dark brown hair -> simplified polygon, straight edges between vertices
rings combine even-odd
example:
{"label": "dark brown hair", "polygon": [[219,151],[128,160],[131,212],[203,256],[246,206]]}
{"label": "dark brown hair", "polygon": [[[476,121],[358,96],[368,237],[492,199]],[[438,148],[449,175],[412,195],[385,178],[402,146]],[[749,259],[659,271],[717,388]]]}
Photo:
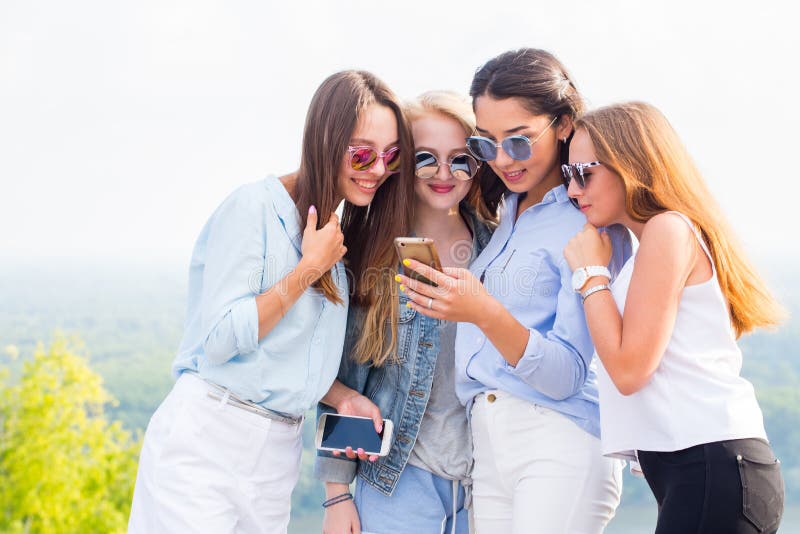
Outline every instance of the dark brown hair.
{"label": "dark brown hair", "polygon": [[[483,95],[499,100],[515,97],[533,115],[546,115],[560,118],[567,116],[574,120],[584,112],[585,104],[572,78],[564,66],[555,56],[544,50],[529,48],[524,48],[506,52],[488,61],[477,70],[471,83],[470,95],[474,100]],[[508,190],[489,165],[483,165],[478,177],[487,203],[491,211],[495,213],[500,200]],[[561,163],[567,163],[569,140],[559,145]]]}
{"label": "dark brown hair", "polygon": [[[407,235],[410,227],[413,193],[414,147],[410,130],[397,97],[382,81],[367,71],[351,71],[338,72],[326,79],[317,90],[309,107],[304,131],[301,160],[296,188],[297,206],[301,219],[301,227],[305,227],[309,205],[316,205],[320,225],[325,224],[335,210],[340,169],[359,119],[368,105],[377,104],[389,108],[397,119],[398,143],[402,159],[399,172],[388,177],[376,192],[369,206],[357,206],[345,201],[342,218],[343,243],[348,249],[345,259],[348,270],[351,305],[367,307],[366,319],[355,351],[369,356],[393,352],[396,341],[396,327],[391,328],[388,341],[386,337],[385,321],[397,324],[397,292],[393,278],[397,268],[393,242],[395,237]],[[332,302],[341,303],[330,273],[326,273],[315,285]]]}

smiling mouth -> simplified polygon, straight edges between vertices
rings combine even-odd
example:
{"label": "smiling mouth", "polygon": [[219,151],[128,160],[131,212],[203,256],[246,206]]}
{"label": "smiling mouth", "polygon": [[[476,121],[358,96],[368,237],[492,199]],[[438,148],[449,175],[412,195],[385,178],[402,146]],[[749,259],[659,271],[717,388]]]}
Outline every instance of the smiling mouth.
{"label": "smiling mouth", "polygon": [[367,190],[372,191],[378,188],[379,181],[357,180],[359,179],[352,178],[352,181],[361,188]]}
{"label": "smiling mouth", "polygon": [[428,187],[437,193],[447,193],[453,190],[455,187],[454,185],[434,184],[429,184]]}
{"label": "smiling mouth", "polygon": [[522,169],[522,170],[510,172],[503,172],[503,174],[504,178],[508,181],[514,182],[520,180],[524,173],[525,173],[525,169]]}

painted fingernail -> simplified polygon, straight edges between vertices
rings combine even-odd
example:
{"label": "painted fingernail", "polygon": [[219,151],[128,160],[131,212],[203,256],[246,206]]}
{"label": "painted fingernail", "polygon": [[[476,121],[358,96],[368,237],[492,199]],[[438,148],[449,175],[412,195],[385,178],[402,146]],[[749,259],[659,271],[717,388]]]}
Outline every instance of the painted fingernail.
{"label": "painted fingernail", "polygon": [[407,308],[411,308],[411,304],[409,302],[405,302],[407,303],[405,304]]}
{"label": "painted fingernail", "polygon": [[404,266],[410,266],[410,260],[408,259],[404,259],[402,263],[403,263]]}
{"label": "painted fingernail", "polygon": [[400,290],[405,292],[406,291],[406,287],[402,284],[400,284]]}
{"label": "painted fingernail", "polygon": [[314,214],[316,214],[316,209],[314,205],[311,205],[309,208],[309,213]]}
{"label": "painted fingernail", "polygon": [[400,282],[401,280],[400,276],[396,274],[394,278],[396,282]]}

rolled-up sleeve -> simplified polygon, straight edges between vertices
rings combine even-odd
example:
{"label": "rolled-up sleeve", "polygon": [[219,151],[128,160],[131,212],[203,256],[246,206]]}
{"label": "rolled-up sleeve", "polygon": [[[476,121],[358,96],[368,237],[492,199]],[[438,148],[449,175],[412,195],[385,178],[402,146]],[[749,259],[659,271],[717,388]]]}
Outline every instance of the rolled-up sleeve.
{"label": "rolled-up sleeve", "polygon": [[534,328],[529,329],[529,338],[522,357],[515,367],[502,360],[502,365],[510,372],[543,394],[555,400],[563,400],[577,393],[584,386],[593,354],[593,346],[586,322],[580,296],[571,289],[571,279],[572,273],[563,257],[559,262],[559,270],[561,285],[558,292],[556,313],[552,329],[543,333]]}
{"label": "rolled-up sleeve", "polygon": [[260,292],[266,249],[266,237],[263,204],[246,194],[246,189],[240,189],[232,194],[218,209],[209,222],[205,254],[205,265],[201,303],[202,326],[206,336],[203,343],[204,353],[209,362],[216,365],[224,363],[239,354],[247,354],[257,349],[259,320],[255,297]]}

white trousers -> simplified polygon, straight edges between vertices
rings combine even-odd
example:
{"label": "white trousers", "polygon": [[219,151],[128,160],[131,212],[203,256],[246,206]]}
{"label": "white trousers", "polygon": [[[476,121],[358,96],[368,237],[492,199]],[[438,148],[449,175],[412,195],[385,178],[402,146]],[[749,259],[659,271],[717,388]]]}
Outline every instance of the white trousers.
{"label": "white trousers", "polygon": [[184,373],[152,417],[147,429],[141,454],[128,529],[131,534],[211,533],[216,534],[285,533],[289,522],[291,493],[298,479],[301,450],[301,426],[277,422],[208,397],[209,385],[194,375]]}
{"label": "white trousers", "polygon": [[601,533],[614,514],[621,497],[623,461],[602,457],[600,441],[557,412],[531,403],[501,391],[493,391],[477,397],[473,405],[471,422],[474,445],[473,500],[475,528],[478,534],[520,534]]}

